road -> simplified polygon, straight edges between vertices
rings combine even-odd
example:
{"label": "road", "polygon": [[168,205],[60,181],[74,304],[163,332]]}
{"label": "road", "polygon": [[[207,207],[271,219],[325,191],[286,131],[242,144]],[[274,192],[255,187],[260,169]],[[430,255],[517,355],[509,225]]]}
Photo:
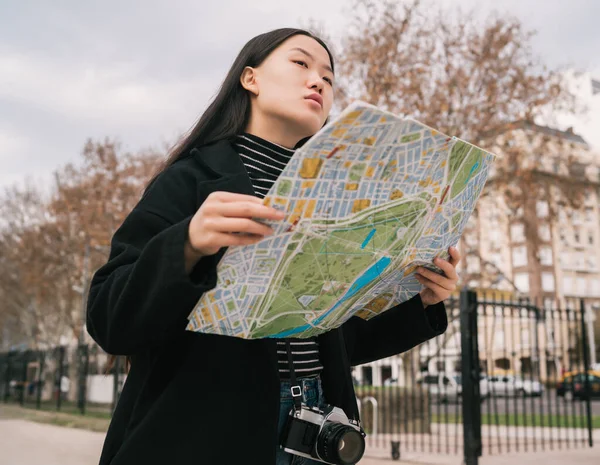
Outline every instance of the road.
{"label": "road", "polygon": [[[561,397],[557,397],[555,391],[547,391],[540,397],[527,397],[524,399],[520,397],[504,397],[488,398],[482,403],[481,410],[482,414],[488,414],[492,415],[496,414],[503,415],[510,414],[515,412],[539,415],[547,415],[552,414],[553,416],[564,415],[572,416],[585,415],[586,410],[585,403],[578,400],[570,401],[566,401]],[[448,412],[449,417],[461,412],[461,404],[453,402],[446,404],[439,403],[432,399],[432,413],[442,417]],[[592,402],[592,415],[600,416],[600,399],[594,399]]]}

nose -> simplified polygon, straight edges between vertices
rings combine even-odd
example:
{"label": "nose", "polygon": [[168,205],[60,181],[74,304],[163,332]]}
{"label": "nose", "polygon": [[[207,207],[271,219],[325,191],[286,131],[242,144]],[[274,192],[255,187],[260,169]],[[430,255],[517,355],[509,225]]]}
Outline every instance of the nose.
{"label": "nose", "polygon": [[309,81],[308,86],[310,89],[314,90],[320,94],[322,94],[323,90],[325,84],[323,78],[319,75],[315,73],[311,77]]}

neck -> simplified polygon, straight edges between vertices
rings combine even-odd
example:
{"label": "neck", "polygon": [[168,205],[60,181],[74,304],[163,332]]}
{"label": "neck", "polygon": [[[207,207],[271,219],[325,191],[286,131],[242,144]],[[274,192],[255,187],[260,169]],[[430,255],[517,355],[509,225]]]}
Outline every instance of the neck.
{"label": "neck", "polygon": [[286,148],[293,149],[296,145],[303,137],[294,134],[294,131],[290,130],[290,124],[279,118],[256,118],[251,114],[248,124],[245,130],[246,133],[254,135],[273,143],[280,145]]}

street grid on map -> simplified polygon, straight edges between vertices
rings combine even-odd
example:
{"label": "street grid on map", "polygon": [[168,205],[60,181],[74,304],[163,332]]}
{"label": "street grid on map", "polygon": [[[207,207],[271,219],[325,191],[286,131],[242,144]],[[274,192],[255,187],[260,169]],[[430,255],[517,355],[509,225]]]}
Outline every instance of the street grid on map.
{"label": "street grid on map", "polygon": [[418,265],[434,269],[432,261],[437,255],[446,259],[449,246],[456,245],[487,179],[493,155],[456,138],[451,138],[415,121],[400,118],[358,101],[296,152],[265,198],[264,203],[286,212],[286,219],[277,223],[269,223],[277,232],[256,245],[229,249],[219,264],[217,287],[203,295],[189,318],[188,330],[247,338],[282,337],[309,338],[338,326],[352,316],[368,319],[410,299],[423,288],[413,275]]}

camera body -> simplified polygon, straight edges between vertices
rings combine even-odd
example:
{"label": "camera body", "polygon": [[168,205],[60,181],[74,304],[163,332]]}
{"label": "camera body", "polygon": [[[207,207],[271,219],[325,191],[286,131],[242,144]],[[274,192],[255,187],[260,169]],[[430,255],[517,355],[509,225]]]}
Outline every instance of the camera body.
{"label": "camera body", "polygon": [[322,410],[318,408],[302,405],[301,410],[292,409],[282,432],[280,444],[285,452],[330,464],[348,465],[357,463],[363,456],[365,449],[364,432],[357,421],[349,420],[342,409],[328,405]]}

